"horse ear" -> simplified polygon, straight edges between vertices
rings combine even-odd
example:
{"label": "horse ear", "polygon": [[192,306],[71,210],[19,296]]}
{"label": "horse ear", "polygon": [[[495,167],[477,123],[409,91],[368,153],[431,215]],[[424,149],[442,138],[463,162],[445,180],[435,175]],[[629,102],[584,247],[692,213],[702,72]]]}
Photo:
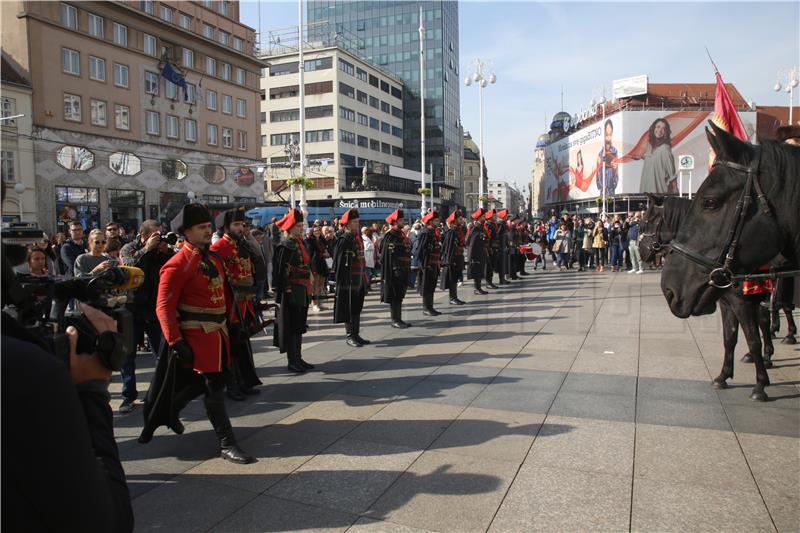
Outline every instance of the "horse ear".
{"label": "horse ear", "polygon": [[666,198],[662,195],[657,195],[653,193],[652,193],[647,192],[646,195],[650,200],[654,206],[659,207],[663,206],[664,198]]}
{"label": "horse ear", "polygon": [[709,142],[714,150],[718,157],[722,156],[728,160],[741,162],[749,152],[749,148],[747,143],[739,139],[732,134],[717,126],[713,121],[709,121],[712,131],[706,130]]}

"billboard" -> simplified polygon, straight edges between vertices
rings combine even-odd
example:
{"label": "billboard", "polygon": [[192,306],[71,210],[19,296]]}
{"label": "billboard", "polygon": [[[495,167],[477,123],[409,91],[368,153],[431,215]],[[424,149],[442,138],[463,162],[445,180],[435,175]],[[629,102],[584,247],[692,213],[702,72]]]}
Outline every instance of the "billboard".
{"label": "billboard", "polygon": [[[711,116],[711,111],[624,111],[608,116],[604,122],[598,122],[545,146],[545,170],[542,183],[546,204],[601,197],[604,185],[607,196],[626,194],[688,192],[688,178],[684,178],[683,184],[679,183],[679,156],[692,156],[695,162],[692,183],[694,193],[706,175],[709,148],[704,129]],[[750,138],[754,138],[756,117],[755,112],[744,112],[739,115]]]}

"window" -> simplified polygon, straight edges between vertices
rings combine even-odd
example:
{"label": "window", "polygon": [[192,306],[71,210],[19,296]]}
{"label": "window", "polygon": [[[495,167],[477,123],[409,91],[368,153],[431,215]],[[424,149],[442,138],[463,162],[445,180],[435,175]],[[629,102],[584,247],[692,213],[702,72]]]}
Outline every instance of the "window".
{"label": "window", "polygon": [[270,122],[283,122],[288,121],[299,120],[299,109],[290,109],[286,110],[276,111],[270,113]]}
{"label": "window", "polygon": [[[169,159],[161,161],[161,172],[164,177],[168,179],[181,180],[186,178],[188,174],[188,167],[184,161],[177,159]],[[163,194],[171,194],[169,193],[161,193],[163,198]],[[181,194],[184,199],[185,195]]]}
{"label": "window", "polygon": [[339,70],[340,70],[354,77],[355,73],[354,65],[340,58],[338,61]]}
{"label": "window", "polygon": [[237,98],[236,101],[236,112],[237,116],[242,118],[246,118],[246,101],[245,99]]}
{"label": "window", "polygon": [[262,124],[267,122],[267,113],[265,112],[260,112],[260,121]]}
{"label": "window", "polygon": [[297,73],[299,66],[297,62],[293,62],[291,63],[284,63],[272,65],[269,68],[269,73],[270,77],[277,76],[287,75]]}
{"label": "window", "polygon": [[129,80],[128,76],[129,72],[128,66],[116,63],[114,63],[114,73],[115,85],[119,87],[128,88]]}
{"label": "window", "polygon": [[192,24],[191,17],[185,14],[181,13],[179,16],[179,25],[183,28],[189,30],[191,30]]}
{"label": "window", "polygon": [[402,110],[394,106],[391,106],[391,112],[392,116],[403,119],[403,115]]}
{"label": "window", "polygon": [[91,100],[90,103],[91,121],[92,125],[107,127],[107,104],[105,101],[95,100]]}
{"label": "window", "polygon": [[387,154],[391,154],[391,145],[390,145],[386,143],[381,143],[381,152]]}
{"label": "window", "polygon": [[[319,70],[323,70],[332,68],[332,57],[327,57],[323,58],[310,60],[305,60],[305,71],[307,72]],[[297,69],[294,70],[297,72]]]}
{"label": "window", "polygon": [[165,98],[172,100],[178,100],[178,86],[173,83],[165,79]]}
{"label": "window", "polygon": [[403,138],[403,130],[400,128],[393,126],[392,125],[391,131],[392,135],[401,138]]}
{"label": "window", "polygon": [[236,82],[240,85],[245,85],[246,81],[246,72],[244,69],[240,68],[237,67],[236,72]]}
{"label": "window", "polygon": [[146,13],[152,15],[153,13],[153,1],[151,0],[144,0],[140,1],[140,9]]}
{"label": "window", "polygon": [[120,105],[115,105],[115,128],[122,130],[130,130],[130,109],[128,106]]}
{"label": "window", "polygon": [[238,149],[241,150],[246,150],[247,148],[247,134],[246,132],[242,130],[238,130],[237,132],[238,144]]}
{"label": "window", "polygon": [[376,140],[372,139],[370,139],[370,149],[377,151],[380,151],[380,142]]}
{"label": "window", "polygon": [[153,57],[157,56],[157,39],[153,36],[145,33],[143,36],[143,49],[144,53]]}
{"label": "window", "polygon": [[368,104],[368,97],[367,93],[361,91],[357,91],[357,100],[362,103],[364,104]]}
{"label": "window", "polygon": [[229,128],[222,128],[222,143],[224,148],[232,148],[232,130]]}
{"label": "window", "polygon": [[378,130],[380,129],[380,121],[375,118],[371,117],[370,116],[369,121],[370,128]]}
{"label": "window", "polygon": [[227,63],[222,62],[220,66],[220,77],[225,80],[230,80],[231,78],[231,65]]}
{"label": "window", "polygon": [[16,182],[15,152],[3,150],[1,153],[0,161],[1,160],[0,172],[2,175],[2,181],[8,183],[12,183]]}
{"label": "window", "polygon": [[357,138],[357,144],[359,147],[368,148],[369,146],[369,140],[367,137],[359,135]]}
{"label": "window", "polygon": [[280,146],[288,144],[295,138],[299,135],[296,133],[285,133],[281,134],[272,134],[270,137],[270,146]]}
{"label": "window", "polygon": [[145,87],[144,89],[146,94],[157,95],[158,93],[158,74],[153,72],[145,71]]}
{"label": "window", "polygon": [[187,83],[185,91],[185,101],[191,104],[195,104],[197,101],[197,90],[195,84]]}
{"label": "window", "polygon": [[[56,159],[57,163],[61,166],[69,170],[90,170],[94,165],[95,157],[93,153],[84,147],[78,146],[66,145],[58,149]],[[90,189],[82,188],[69,188],[71,193],[69,200],[74,203],[83,203],[85,202],[98,203],[99,189]],[[56,191],[56,196],[66,196],[66,190],[60,195],[58,189],[64,189],[57,186]]]}
{"label": "window", "polygon": [[158,112],[151,111],[147,110],[146,113],[146,133],[150,135],[160,135],[160,118]]}
{"label": "window", "polygon": [[381,122],[381,131],[385,133],[391,133],[391,125],[385,122]]}
{"label": "window", "polygon": [[369,99],[369,105],[374,108],[376,109],[380,109],[380,101],[379,99],[372,96],[370,96]]}
{"label": "window", "polygon": [[179,139],[179,121],[177,116],[167,115],[165,124],[166,134],[167,138]]}
{"label": "window", "polygon": [[218,134],[218,127],[213,124],[207,124],[207,145],[218,145],[218,140],[217,136]]}
{"label": "window", "polygon": [[354,156],[342,153],[340,153],[340,158],[342,167],[343,166],[349,166],[351,167],[356,166],[356,159]]}
{"label": "window", "polygon": [[390,114],[391,112],[391,107],[388,103],[381,101],[380,103],[381,111],[386,112],[384,113]]}
{"label": "window", "polygon": [[355,111],[354,111],[343,106],[340,106],[340,117],[346,120],[355,122]]}
{"label": "window", "polygon": [[306,142],[309,143],[330,141],[334,140],[332,128],[327,130],[314,130],[306,132]]}
{"label": "window", "polygon": [[70,121],[81,122],[81,98],[80,96],[64,93],[64,119]]}
{"label": "window", "polygon": [[64,3],[61,3],[60,16],[62,25],[73,30],[77,30],[78,26],[78,16],[77,9],[74,7]]}
{"label": "window", "polygon": [[220,14],[227,17],[229,8],[228,4],[225,0],[221,0],[219,3],[218,8]]}
{"label": "window", "polygon": [[357,115],[357,121],[360,125],[369,126],[369,117],[366,115],[359,113]]}
{"label": "window", "polygon": [[369,75],[368,83],[373,86],[377,88],[379,87],[379,81],[377,77],[370,74]]}
{"label": "window", "polygon": [[333,81],[325,81],[323,82],[307,83],[305,86],[305,94],[308,95],[324,94],[333,92]]}
{"label": "window", "polygon": [[88,32],[90,36],[102,39],[104,38],[104,19],[101,17],[90,13],[88,16]]}
{"label": "window", "polygon": [[173,10],[167,6],[162,4],[160,7],[160,18],[167,22],[172,22],[173,14]]}
{"label": "window", "polygon": [[62,68],[64,73],[80,76],[80,55],[78,51],[66,48],[62,48]]}
{"label": "window", "polygon": [[106,82],[105,69],[105,61],[104,59],[92,56],[89,56],[89,75],[90,79],[97,81]]}
{"label": "window", "polygon": [[354,133],[346,131],[347,130],[340,130],[340,141],[345,142],[351,144],[355,144],[356,142],[356,136]]}
{"label": "window", "polygon": [[368,74],[365,70],[358,68],[356,68],[356,77],[360,80],[364,82],[368,82]]}
{"label": "window", "polygon": [[189,142],[197,142],[197,121],[192,119],[184,119],[185,140]]}
{"label": "window", "polygon": [[128,28],[121,24],[115,22],[113,25],[113,39],[114,43],[118,45],[127,47],[128,43]]}
{"label": "window", "polygon": [[206,57],[206,73],[212,76],[216,76],[216,61],[215,59],[210,57]]}
{"label": "window", "polygon": [[214,27],[204,23],[203,26],[203,31],[202,29],[203,36],[209,39],[213,39],[214,35]]}
{"label": "window", "polygon": [[380,87],[382,91],[387,93],[388,95],[390,92],[390,87],[388,83],[382,80],[380,82]]}
{"label": "window", "polygon": [[402,93],[401,89],[393,87],[391,89],[391,95],[395,97],[402,100]]}
{"label": "window", "polygon": [[305,110],[305,118],[308,119],[328,117],[333,117],[333,105],[327,105],[325,106],[319,106],[307,107]]}
{"label": "window", "polygon": [[233,39],[233,48],[238,51],[242,52],[244,47],[244,43],[243,39],[234,36]]}
{"label": "window", "polygon": [[[5,117],[10,117],[16,115],[16,99],[3,96],[0,100],[0,116]],[[16,127],[16,119],[8,119],[2,121],[2,125],[8,127]]]}
{"label": "window", "polygon": [[261,146],[267,146],[267,136],[265,135],[261,135]]}
{"label": "window", "polygon": [[393,156],[402,158],[403,156],[403,150],[401,147],[393,146],[391,147]]}
{"label": "window", "polygon": [[186,48],[182,48],[182,66],[188,68],[194,68],[194,57],[193,50]]}
{"label": "window", "polygon": [[218,39],[219,43],[227,47],[229,39],[229,34],[223,30],[219,30],[218,33]]}
{"label": "window", "polygon": [[342,82],[339,82],[339,92],[342,94],[351,98],[355,98],[355,92],[354,88]]}
{"label": "window", "polygon": [[217,110],[217,92],[212,90],[206,90],[206,99],[207,109],[215,111]]}
{"label": "window", "polygon": [[225,114],[232,114],[232,96],[230,95],[222,94],[222,107],[221,111]]}

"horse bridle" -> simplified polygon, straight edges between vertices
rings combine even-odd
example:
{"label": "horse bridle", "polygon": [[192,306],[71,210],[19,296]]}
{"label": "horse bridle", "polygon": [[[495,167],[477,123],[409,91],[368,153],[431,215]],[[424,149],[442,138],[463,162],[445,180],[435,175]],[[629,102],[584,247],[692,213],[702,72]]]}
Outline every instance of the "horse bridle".
{"label": "horse bridle", "polygon": [[644,260],[649,262],[649,258],[663,250],[666,245],[663,242],[661,238],[661,230],[664,220],[663,212],[661,217],[657,223],[654,232],[650,233],[641,233],[642,240],[647,237],[649,241],[647,246],[648,258]]}
{"label": "horse bridle", "polygon": [[758,179],[760,172],[761,150],[757,147],[754,159],[749,166],[729,161],[717,159],[714,164],[727,167],[732,170],[746,173],[746,181],[734,213],[735,222],[729,233],[726,243],[716,261],[710,259],[674,239],[671,243],[672,250],[692,261],[710,270],[708,284],[714,287],[724,289],[733,286],[737,280],[747,279],[751,276],[744,275],[735,275],[732,270],[732,266],[746,220],[748,210],[751,204],[754,192],[761,209],[766,216],[773,216],[772,210],[762,189]]}

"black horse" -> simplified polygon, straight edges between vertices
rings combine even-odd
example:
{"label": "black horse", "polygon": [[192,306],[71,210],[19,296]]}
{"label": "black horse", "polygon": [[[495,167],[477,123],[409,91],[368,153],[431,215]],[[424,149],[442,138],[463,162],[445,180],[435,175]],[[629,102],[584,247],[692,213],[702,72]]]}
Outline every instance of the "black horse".
{"label": "black horse", "polygon": [[669,259],[662,272],[661,287],[673,314],[681,318],[713,312],[717,301],[737,277],[754,272],[780,254],[792,265],[797,265],[800,256],[800,147],[768,141],[756,146],[742,141],[712,124],[706,131],[709,142],[717,155],[712,171],[702,184],[671,247]]}
{"label": "black horse", "polygon": [[[737,288],[729,288],[723,292],[719,300],[723,325],[724,355],[722,370],[712,383],[715,388],[722,389],[727,388],[727,379],[734,376],[734,352],[738,339],[738,329],[740,324],[745,335],[749,351],[742,359],[743,362],[753,362],[762,359],[762,336],[764,352],[763,364],[765,368],[772,368],[771,356],[774,352],[770,329],[770,310],[761,304],[769,299],[767,294],[745,295]],[[691,200],[674,197],[665,197],[648,194],[651,200],[640,229],[641,238],[639,242],[640,255],[644,261],[649,261],[655,253],[669,246],[672,240],[678,232],[691,205]],[[757,371],[757,384],[751,396],[752,400],[763,401],[769,399],[763,389],[770,384],[766,370],[760,377]]]}

